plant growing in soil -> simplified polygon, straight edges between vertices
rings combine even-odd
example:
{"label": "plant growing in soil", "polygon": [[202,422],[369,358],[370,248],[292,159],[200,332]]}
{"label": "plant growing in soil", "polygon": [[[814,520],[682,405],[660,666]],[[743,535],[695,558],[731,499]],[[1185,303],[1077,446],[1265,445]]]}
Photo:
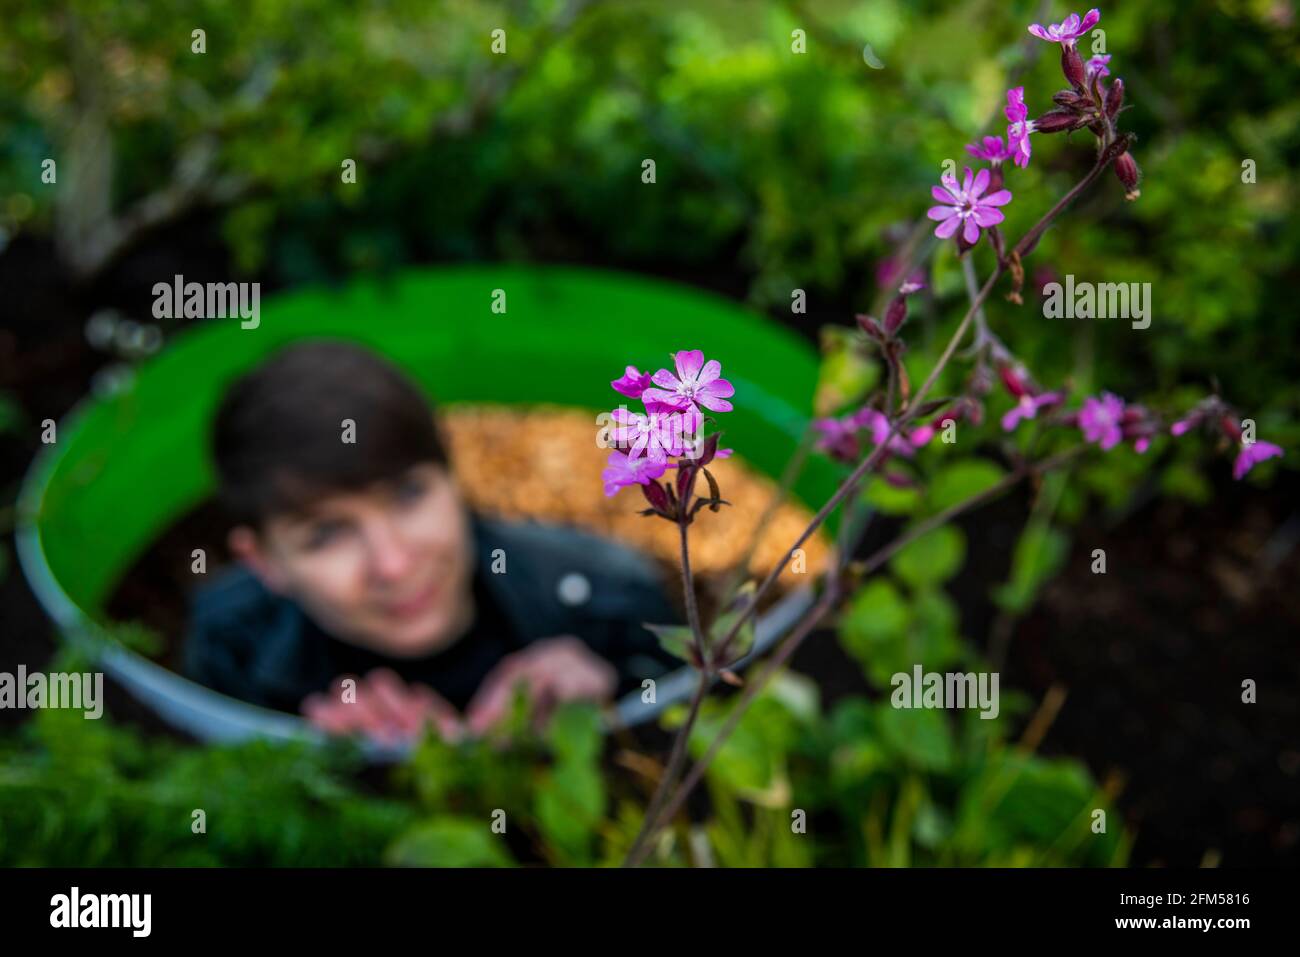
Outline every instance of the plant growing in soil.
{"label": "plant growing in soil", "polygon": [[[1026,262],[1046,230],[1110,169],[1130,202],[1139,199],[1140,170],[1131,152],[1135,138],[1120,128],[1126,93],[1122,79],[1111,76],[1109,54],[1083,60],[1076,43],[1101,20],[1095,9],[1054,24],[1028,26],[1031,35],[1059,46],[1066,86],[1051,96],[1053,107],[1033,119],[1023,86],[1007,90],[1005,139],[988,135],[966,149],[987,167],[943,175],[931,192],[936,204],[927,210],[941,253],[954,247],[965,278],[969,306],[924,380],[914,390],[904,365],[908,300],[924,286],[913,279],[920,262],[911,262],[897,273],[906,277],[882,317],[858,315],[859,347],[884,366],[884,384],[847,415],[816,420],[817,447],[852,470],[761,582],[738,589],[723,613],[707,624],[700,621],[690,563],[690,529],[705,508],[715,511],[727,503],[707,467],[719,452],[719,432],[702,435],[708,412],[729,412],[734,389],[721,375],[721,364],[687,348],[672,355],[676,368],[645,375],[632,366],[611,386],[622,395],[645,402],[645,412],[616,411],[605,486],[607,496],[637,484],[648,504],[643,515],[676,523],[680,533],[682,589],[689,619],[686,628],[658,628],[663,643],[698,670],[698,680],[638,835],[625,860],[635,867],[647,858],[655,835],[676,815],[763,688],[813,630],[902,549],[1023,480],[1041,483],[1045,475],[1095,448],[1106,454],[1125,444],[1145,455],[1157,440],[1204,426],[1235,452],[1234,477],[1241,480],[1257,463],[1284,454],[1280,446],[1255,439],[1254,426],[1218,395],[1210,395],[1172,422],[1155,409],[1108,392],[1074,401],[1068,381],[1045,389],[990,326],[983,310],[998,282],[1009,276],[1008,302],[1022,306]],[[959,423],[978,425],[999,380],[1014,403],[999,424],[1008,437],[1030,425],[1033,435],[1012,450],[1006,476],[943,508],[864,558],[854,558],[858,535],[847,535],[835,562],[816,584],[816,599],[744,688],[725,720],[719,721],[708,748],[684,776],[687,747],[715,678],[742,685],[731,669],[748,650],[758,604],[802,545],[838,507],[857,508],[861,485],[874,474],[896,487],[925,486],[925,477],[898,466],[932,443],[954,444]],[[1016,198],[1006,179],[1005,161],[1022,169],[1030,163],[1035,136],[1091,132],[1095,152],[1088,172],[1013,243],[1001,233],[1004,211]],[[930,397],[971,331],[974,341],[960,357],[971,366],[957,395]],[[984,284],[977,285],[972,256],[985,235],[995,257]],[[702,475],[708,494],[698,491]]]}

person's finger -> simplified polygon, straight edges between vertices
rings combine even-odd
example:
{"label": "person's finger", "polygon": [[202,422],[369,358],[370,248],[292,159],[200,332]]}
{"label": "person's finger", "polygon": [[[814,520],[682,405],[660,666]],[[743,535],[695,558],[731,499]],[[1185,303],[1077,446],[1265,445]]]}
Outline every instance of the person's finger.
{"label": "person's finger", "polygon": [[312,725],[330,734],[344,734],[352,730],[349,726],[348,717],[342,710],[341,705],[321,693],[314,693],[304,698],[299,710]]}
{"label": "person's finger", "polygon": [[512,656],[503,660],[487,677],[471,701],[467,711],[466,723],[471,733],[484,734],[504,716],[511,702],[517,683],[527,680],[525,668],[527,659]]}
{"label": "person's finger", "polygon": [[[328,691],[307,697],[313,701],[313,712],[318,718],[332,733],[343,734],[365,730],[365,708],[357,704],[360,699],[357,689],[358,678],[353,675],[340,675],[333,680]],[[349,689],[344,684],[349,681],[353,682],[353,688]]]}
{"label": "person's finger", "polygon": [[426,685],[420,684],[409,685],[410,693],[421,713],[421,722],[430,721],[444,740],[454,742],[459,740],[465,735],[461,716],[447,700]]}
{"label": "person's finger", "polygon": [[413,736],[419,733],[423,722],[424,714],[417,699],[411,695],[409,688],[395,672],[385,668],[372,671],[367,676],[367,684],[375,699],[376,706],[402,735]]}
{"label": "person's finger", "polygon": [[345,706],[350,713],[353,726],[367,736],[385,743],[395,743],[400,740],[402,733],[397,720],[371,684],[368,677],[357,682],[355,701]]}
{"label": "person's finger", "polygon": [[601,699],[611,694],[617,685],[617,672],[609,663],[595,655],[584,646],[576,647],[567,647],[537,663],[536,670],[542,677],[542,681],[558,702],[582,699]]}
{"label": "person's finger", "polygon": [[333,734],[342,735],[365,733],[368,727],[363,710],[356,704],[327,699],[323,702],[315,705],[309,717],[316,725]]}

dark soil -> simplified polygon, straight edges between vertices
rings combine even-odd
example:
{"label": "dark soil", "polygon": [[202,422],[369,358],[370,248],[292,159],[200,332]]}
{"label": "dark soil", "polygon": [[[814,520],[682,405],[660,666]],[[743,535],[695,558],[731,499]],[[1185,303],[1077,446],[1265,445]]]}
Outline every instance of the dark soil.
{"label": "dark soil", "polygon": [[[1300,861],[1300,658],[1296,644],[1300,630],[1300,517],[1295,476],[1279,472],[1276,486],[1264,491],[1223,480],[1207,508],[1155,501],[1118,521],[1094,514],[1080,526],[1068,566],[1028,617],[1012,626],[1003,681],[1040,699],[1053,684],[1065,687],[1068,697],[1039,749],[1045,754],[1078,757],[1102,780],[1117,772],[1124,781],[1117,802],[1137,836],[1132,858],[1135,865],[1294,864]],[[0,389],[17,398],[28,419],[16,434],[0,434],[0,489],[9,503],[38,443],[39,421],[63,416],[89,389],[93,373],[112,359],[89,348],[81,330],[94,309],[115,305],[136,318],[146,316],[153,279],[178,272],[201,281],[222,276],[228,257],[210,222],[186,223],[158,236],[93,286],[76,286],[57,268],[47,244],[21,238],[0,256]],[[177,526],[128,576],[111,604],[115,614],[143,620],[165,635],[180,635],[191,547],[207,546],[211,571],[225,554],[218,523],[202,509]],[[1006,576],[1010,552],[1027,512],[1027,500],[1018,493],[964,519],[970,547],[968,566],[951,591],[961,607],[964,634],[980,641],[999,627],[987,590]],[[0,670],[43,669],[54,651],[55,635],[13,561],[12,536],[5,535],[6,570],[0,572]],[[817,679],[826,703],[866,691],[858,668],[826,633],[812,636],[794,659],[794,668]],[[111,682],[106,684],[107,708],[116,720],[159,734],[175,734]],[[853,303],[822,303],[816,316],[799,317],[801,334],[811,338],[820,323],[853,313]],[[733,294],[742,286],[719,271],[675,278]],[[619,744],[665,746],[664,736],[653,729]],[[1108,574],[1091,574],[1091,550],[1106,548]],[[0,710],[0,729],[13,728],[28,712]],[[1242,704],[1241,682],[1255,680],[1259,703]]]}

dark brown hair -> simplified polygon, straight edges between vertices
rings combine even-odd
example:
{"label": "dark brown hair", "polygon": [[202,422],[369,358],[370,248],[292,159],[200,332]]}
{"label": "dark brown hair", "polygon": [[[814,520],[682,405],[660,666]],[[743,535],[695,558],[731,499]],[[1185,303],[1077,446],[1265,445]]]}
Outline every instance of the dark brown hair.
{"label": "dark brown hair", "polygon": [[[377,482],[394,480],[413,466],[433,462],[447,467],[449,461],[435,424],[432,406],[426,396],[391,363],[361,346],[341,341],[311,340],[289,345],[229,387],[217,412],[212,435],[212,452],[218,478],[218,497],[232,521],[260,529],[275,514],[300,514],[317,500],[332,493],[358,491]],[[348,418],[355,423],[355,443],[344,443],[344,423]]]}

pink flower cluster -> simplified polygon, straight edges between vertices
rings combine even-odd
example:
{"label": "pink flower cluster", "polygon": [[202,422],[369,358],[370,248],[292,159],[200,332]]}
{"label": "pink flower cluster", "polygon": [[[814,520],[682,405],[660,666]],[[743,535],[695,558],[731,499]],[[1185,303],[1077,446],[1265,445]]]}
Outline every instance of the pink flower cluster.
{"label": "pink flower cluster", "polygon": [[[612,496],[628,485],[649,485],[677,465],[673,458],[695,460],[701,458],[703,409],[715,412],[731,411],[733,407],[727,399],[735,394],[731,382],[721,378],[721,364],[716,360],[705,361],[701,350],[682,350],[673,355],[675,370],[661,369],[652,375],[627,365],[624,376],[611,382],[612,388],[624,396],[643,401],[644,412],[630,410],[623,405],[609,413],[614,426],[609,434],[617,448],[610,452],[602,476],[606,496]],[[714,457],[727,457],[731,450],[717,450]]]}
{"label": "pink flower cluster", "polygon": [[941,239],[955,236],[961,250],[977,244],[982,230],[993,230],[993,239],[1002,255],[995,227],[1004,217],[997,208],[1011,202],[1012,193],[1003,188],[1003,164],[1009,159],[1016,167],[1027,167],[1032,154],[1031,133],[1069,132],[1087,127],[1107,147],[1114,146],[1114,168],[1130,199],[1137,197],[1138,167],[1127,151],[1128,141],[1117,135],[1113,125],[1122,105],[1124,88],[1120,79],[1105,87],[1101,80],[1110,75],[1110,54],[1097,55],[1084,63],[1075,46],[1100,20],[1100,11],[1094,8],[1082,17],[1073,13],[1057,24],[1033,24],[1027,28],[1032,35],[1061,45],[1063,73],[1071,88],[1053,95],[1054,109],[1031,121],[1023,85],[1006,91],[1006,137],[986,136],[965,148],[973,156],[990,164],[973,177],[969,167],[959,188],[954,176],[946,174],[931,192],[942,205],[930,208],[928,217],[939,222],[934,234]]}
{"label": "pink flower cluster", "polygon": [[934,434],[933,426],[922,426],[910,432],[899,431],[891,437],[889,419],[884,413],[870,406],[865,406],[855,412],[839,418],[829,417],[814,420],[813,427],[819,434],[816,443],[817,448],[839,461],[849,464],[858,462],[864,454],[862,439],[869,440],[873,448],[888,440],[886,452],[878,462],[882,465],[890,454],[911,458],[917,448],[927,444]]}

